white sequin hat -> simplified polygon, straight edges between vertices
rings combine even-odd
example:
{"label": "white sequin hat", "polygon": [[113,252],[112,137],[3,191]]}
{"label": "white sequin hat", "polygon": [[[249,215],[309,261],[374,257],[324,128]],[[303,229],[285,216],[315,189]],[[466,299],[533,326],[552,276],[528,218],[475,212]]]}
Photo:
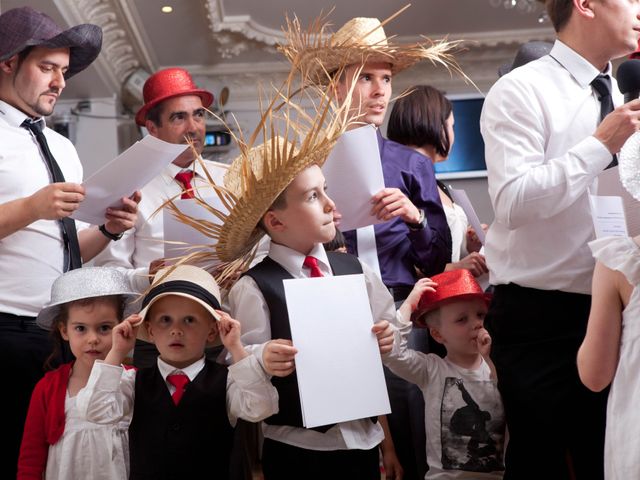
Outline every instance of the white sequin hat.
{"label": "white sequin hat", "polygon": [[66,272],[55,280],[51,288],[51,298],[49,303],[45,305],[36,318],[36,323],[42,328],[50,330],[54,320],[58,315],[63,304],[74,301],[95,297],[121,295],[125,297],[125,316],[138,310],[137,294],[133,292],[125,275],[117,269],[109,267],[85,267]]}

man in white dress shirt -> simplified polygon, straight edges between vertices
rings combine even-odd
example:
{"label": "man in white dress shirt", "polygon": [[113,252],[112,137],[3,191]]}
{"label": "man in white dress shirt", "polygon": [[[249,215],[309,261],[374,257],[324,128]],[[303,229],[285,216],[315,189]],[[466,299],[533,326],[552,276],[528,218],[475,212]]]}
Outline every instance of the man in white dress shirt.
{"label": "man in white dress shirt", "polygon": [[495,360],[509,428],[505,479],[554,478],[602,478],[606,393],[590,393],[579,381],[576,368],[576,354],[585,332],[590,307],[591,279],[595,263],[586,244],[594,238],[588,195],[598,175],[608,167],[627,139],[639,128],[640,100],[635,100],[610,111],[605,106],[611,100],[599,85],[613,83],[613,107],[623,102],[615,81],[611,76],[611,60],[636,50],[640,28],[640,2],[628,0],[547,0],[546,6],[558,38],[549,55],[518,68],[501,78],[487,95],[480,123],[486,147],[489,189],[496,217],[487,234],[486,256],[496,293],[486,321],[493,340],[492,356]]}
{"label": "man in white dress shirt", "polygon": [[[193,188],[204,188],[205,178],[200,161],[195,161],[195,153],[200,155],[204,147],[207,111],[213,100],[213,94],[196,86],[189,72],[181,68],[168,68],[157,72],[148,78],[143,89],[145,103],[136,114],[136,122],[141,126],[145,126],[151,135],[171,143],[183,143],[192,142],[194,149],[189,148],[172,162],[165,170],[142,189],[143,195],[136,224],[120,241],[112,244],[95,259],[95,264],[123,268],[128,276],[134,291],[143,292],[149,288],[151,276],[163,265],[164,249],[164,236],[163,213],[159,209],[169,199],[180,198],[187,188],[179,179],[181,174],[194,175],[190,182]],[[139,341],[134,352],[134,364],[139,367],[155,364],[158,353],[154,346],[146,342]],[[210,161],[203,161],[207,170],[214,180],[221,183],[226,167]],[[199,190],[199,194],[206,197],[205,191]]]}
{"label": "man in white dress shirt", "polygon": [[1,396],[0,409],[6,413],[4,425],[5,439],[9,445],[0,452],[0,478],[15,478],[18,454],[27,409],[33,388],[44,372],[44,361],[51,355],[53,347],[49,333],[36,326],[35,317],[49,300],[52,283],[66,270],[82,267],[82,260],[88,261],[110,241],[117,238],[134,223],[139,193],[123,201],[123,208],[107,209],[104,225],[97,227],[77,224],[70,217],[85,197],[82,183],[82,167],[73,143],[46,126],[44,117],[52,114],[58,98],[65,86],[65,81],[90,65],[100,52],[103,31],[97,26],[85,24],[63,30],[49,17],[28,7],[23,7],[5,11],[0,17],[0,362],[7,367],[3,378],[7,386],[6,394]]}

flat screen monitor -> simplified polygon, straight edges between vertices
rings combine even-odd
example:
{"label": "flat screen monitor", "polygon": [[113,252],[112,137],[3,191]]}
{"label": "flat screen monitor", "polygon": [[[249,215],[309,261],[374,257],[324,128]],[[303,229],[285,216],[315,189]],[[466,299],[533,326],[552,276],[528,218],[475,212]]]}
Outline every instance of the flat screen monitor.
{"label": "flat screen monitor", "polygon": [[453,147],[447,161],[435,163],[435,170],[437,178],[442,179],[469,178],[487,176],[484,152],[484,142],[480,130],[480,116],[484,100],[484,97],[479,94],[469,94],[467,95],[447,95],[452,103],[455,120],[454,129],[455,139]]}

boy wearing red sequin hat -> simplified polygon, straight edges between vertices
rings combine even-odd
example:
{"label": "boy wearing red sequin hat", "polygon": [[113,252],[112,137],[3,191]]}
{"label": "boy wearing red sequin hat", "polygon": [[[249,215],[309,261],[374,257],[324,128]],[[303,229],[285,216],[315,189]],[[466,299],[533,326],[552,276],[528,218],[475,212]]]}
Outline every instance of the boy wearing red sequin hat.
{"label": "boy wearing red sequin hat", "polygon": [[[504,412],[493,365],[489,357],[491,339],[483,325],[490,297],[481,288],[469,270],[455,270],[419,280],[399,311],[396,325],[392,327],[394,339],[391,352],[382,356],[384,364],[400,377],[417,385],[422,391],[425,402],[425,422],[427,434],[426,452],[429,469],[425,479],[456,479],[463,478],[486,479],[499,479],[503,477],[503,453],[505,426]],[[429,328],[431,335],[446,348],[447,354],[443,359],[434,354],[425,354],[408,348],[407,341],[412,326]]]}

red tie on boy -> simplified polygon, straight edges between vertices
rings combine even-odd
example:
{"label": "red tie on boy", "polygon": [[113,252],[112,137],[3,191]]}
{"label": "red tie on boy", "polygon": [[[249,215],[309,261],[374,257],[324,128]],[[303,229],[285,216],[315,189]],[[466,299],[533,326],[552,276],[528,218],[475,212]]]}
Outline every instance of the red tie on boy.
{"label": "red tie on boy", "polygon": [[311,256],[306,256],[305,260],[304,261],[303,266],[309,268],[310,270],[310,276],[313,277],[323,277],[323,275],[319,267],[318,266],[318,262],[316,258]]}
{"label": "red tie on boy", "polygon": [[178,405],[184,393],[186,385],[190,382],[189,377],[183,373],[179,373],[177,374],[171,374],[167,376],[167,381],[175,387],[175,392],[171,395],[175,405]]}

